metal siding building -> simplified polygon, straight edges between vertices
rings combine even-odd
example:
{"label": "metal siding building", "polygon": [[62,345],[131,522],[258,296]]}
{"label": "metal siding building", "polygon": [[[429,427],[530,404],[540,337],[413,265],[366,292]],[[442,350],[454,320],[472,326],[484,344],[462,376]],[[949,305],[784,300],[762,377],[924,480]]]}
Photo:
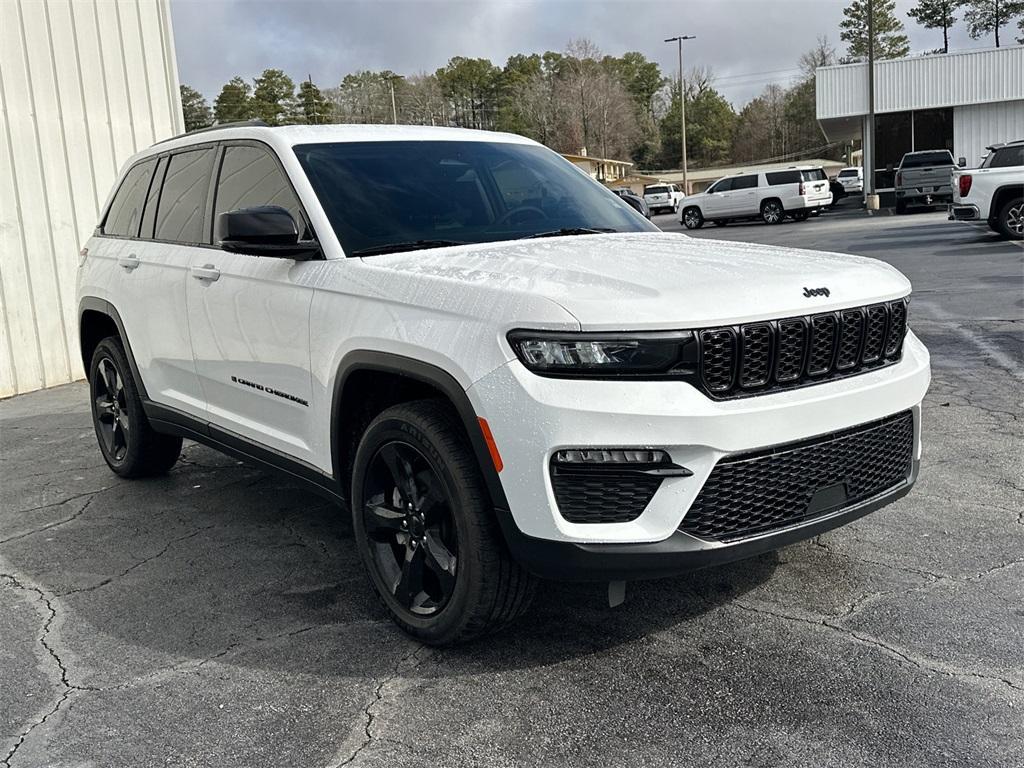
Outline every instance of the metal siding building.
{"label": "metal siding building", "polygon": [[122,164],[137,151],[183,130],[183,125],[168,0],[5,0],[0,3],[0,315],[0,397],[72,381],[83,376],[78,350],[74,296],[78,252],[93,229]]}
{"label": "metal siding building", "polygon": [[[987,146],[996,142],[1024,138],[1024,47],[1013,46],[875,62],[876,137],[880,149],[888,142],[892,148],[889,158],[881,157],[874,165],[879,176],[895,155],[914,149],[933,149],[920,134],[920,115],[930,115],[928,139],[942,135],[955,157],[964,156],[970,165],[975,165]],[[816,72],[817,118],[830,141],[861,139],[868,107],[866,63],[821,67]],[[935,123],[940,117],[942,125],[937,129]],[[901,118],[906,125],[896,124]]]}

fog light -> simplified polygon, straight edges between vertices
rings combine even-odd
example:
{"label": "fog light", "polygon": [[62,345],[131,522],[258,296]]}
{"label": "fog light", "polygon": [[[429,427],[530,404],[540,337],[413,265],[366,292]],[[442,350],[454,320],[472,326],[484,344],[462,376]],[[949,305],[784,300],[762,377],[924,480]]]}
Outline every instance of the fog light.
{"label": "fog light", "polygon": [[559,464],[587,464],[591,465],[626,464],[660,464],[669,462],[668,454],[661,450],[635,449],[568,449],[557,451],[554,456],[554,461]]}

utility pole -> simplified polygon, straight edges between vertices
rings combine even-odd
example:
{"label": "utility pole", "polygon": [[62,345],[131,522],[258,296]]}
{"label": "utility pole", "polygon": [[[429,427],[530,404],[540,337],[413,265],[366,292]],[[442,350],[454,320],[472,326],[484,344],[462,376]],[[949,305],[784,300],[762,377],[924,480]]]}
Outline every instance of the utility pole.
{"label": "utility pole", "polygon": [[875,191],[874,166],[876,165],[875,156],[875,108],[874,85],[874,27],[873,0],[867,0],[867,10],[868,14],[867,29],[868,38],[867,42],[868,58],[867,64],[868,86],[868,114],[865,130],[865,134],[862,138],[862,161],[864,165],[864,179],[865,205],[868,210],[877,210],[879,206],[877,195]]}
{"label": "utility pole", "polygon": [[398,123],[394,88],[394,77],[388,79],[390,90],[391,103],[393,116],[393,123],[396,124]]}
{"label": "utility pole", "polygon": [[316,101],[313,90],[313,83],[310,72],[307,77],[307,81],[310,87],[307,95],[312,105],[312,124],[318,124],[318,116],[316,110]]}
{"label": "utility pole", "polygon": [[682,162],[684,194],[689,194],[687,166],[686,135],[685,100],[685,90],[684,81],[682,44],[684,40],[688,40],[695,39],[696,36],[684,35],[667,38],[664,42],[678,42],[678,48],[679,80],[679,94],[681,118],[681,158]]}

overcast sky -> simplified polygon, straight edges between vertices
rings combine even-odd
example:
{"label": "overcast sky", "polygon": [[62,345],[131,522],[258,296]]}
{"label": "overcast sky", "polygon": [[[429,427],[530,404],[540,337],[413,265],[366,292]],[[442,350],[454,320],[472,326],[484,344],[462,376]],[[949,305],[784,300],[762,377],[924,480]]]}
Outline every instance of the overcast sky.
{"label": "overcast sky", "polygon": [[[813,46],[817,35],[824,35],[842,53],[837,30],[846,0],[632,0],[272,0],[171,0],[180,80],[200,90],[211,103],[224,83],[236,74],[250,80],[266,68],[281,68],[297,81],[310,75],[320,87],[336,86],[345,74],[362,69],[389,69],[402,74],[434,71],[454,56],[485,57],[501,67],[511,54],[563,50],[570,39],[588,38],[608,55],[637,50],[660,64],[666,76],[677,71],[676,47],[661,40],[680,33],[698,36],[685,44],[686,68],[698,63],[713,68],[718,89],[738,108],[772,81],[786,83],[795,75],[799,55]],[[942,46],[941,30],[923,30],[905,15],[914,0],[897,0],[897,9],[906,26],[914,53]],[[991,46],[990,39],[971,40],[960,22],[952,34],[951,49]]]}

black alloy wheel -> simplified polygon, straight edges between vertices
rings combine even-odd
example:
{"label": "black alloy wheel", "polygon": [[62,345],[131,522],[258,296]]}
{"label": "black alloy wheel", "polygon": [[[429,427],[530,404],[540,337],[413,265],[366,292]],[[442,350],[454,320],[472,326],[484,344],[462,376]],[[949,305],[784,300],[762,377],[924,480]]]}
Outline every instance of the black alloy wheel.
{"label": "black alloy wheel", "polygon": [[443,610],[454,593],[458,564],[458,537],[452,512],[453,500],[437,472],[417,448],[405,442],[393,441],[380,447],[371,460],[364,478],[362,519],[372,564],[378,578],[402,608],[417,616],[431,616]]}
{"label": "black alloy wheel", "polygon": [[102,357],[97,365],[93,385],[93,393],[98,436],[107,456],[115,463],[123,462],[128,452],[130,436],[132,429],[124,383],[115,363],[108,357]]}

